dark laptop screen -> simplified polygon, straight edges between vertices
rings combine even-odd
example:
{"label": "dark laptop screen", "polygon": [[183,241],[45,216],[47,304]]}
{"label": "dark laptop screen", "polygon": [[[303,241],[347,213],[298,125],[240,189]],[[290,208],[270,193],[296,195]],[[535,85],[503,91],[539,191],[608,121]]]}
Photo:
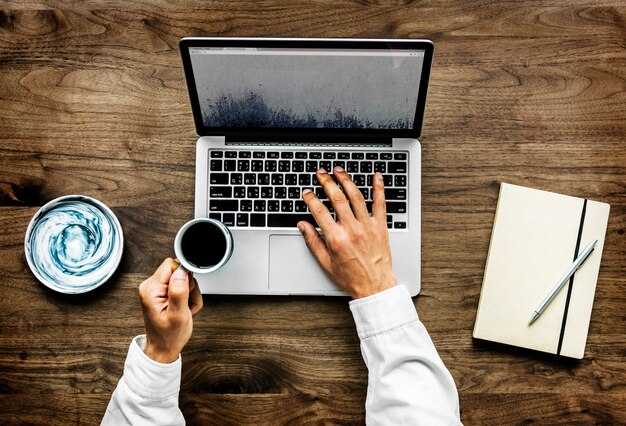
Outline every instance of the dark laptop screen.
{"label": "dark laptop screen", "polygon": [[345,129],[413,129],[415,120],[425,51],[420,49],[333,49],[222,47],[188,47],[203,125],[208,128]]}

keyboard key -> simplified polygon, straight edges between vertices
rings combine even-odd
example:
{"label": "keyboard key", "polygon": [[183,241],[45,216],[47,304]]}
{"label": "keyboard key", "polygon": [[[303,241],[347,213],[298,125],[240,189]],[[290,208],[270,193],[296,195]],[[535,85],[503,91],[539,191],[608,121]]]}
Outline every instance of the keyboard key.
{"label": "keyboard key", "polygon": [[306,186],[310,185],[310,180],[311,182],[310,175],[306,174],[300,174],[298,177],[298,185],[302,186]]}
{"label": "keyboard key", "polygon": [[223,215],[222,222],[227,226],[234,226],[235,224],[235,214],[233,213],[224,213]]}
{"label": "keyboard key", "polygon": [[245,174],[244,175],[244,179],[243,181],[245,185],[256,185],[256,179],[257,175],[252,173],[247,173]]}
{"label": "keyboard key", "polygon": [[355,161],[349,161],[347,162],[346,171],[349,173],[358,173],[359,163]]}
{"label": "keyboard key", "polygon": [[292,186],[298,185],[297,184],[297,175],[295,174],[286,174],[284,178],[285,185]]}
{"label": "keyboard key", "polygon": [[293,157],[293,152],[289,151],[285,151],[281,152],[281,158],[286,159],[292,159]]}
{"label": "keyboard key", "polygon": [[254,200],[253,206],[255,206],[253,208],[255,212],[264,212],[266,209],[266,200]]}
{"label": "keyboard key", "polygon": [[380,155],[380,159],[383,160],[391,160],[393,156],[392,157],[392,153],[387,152],[385,153],[381,153]]}
{"label": "keyboard key", "polygon": [[210,171],[222,171],[222,160],[216,159],[212,159],[210,162]]}
{"label": "keyboard key", "polygon": [[369,152],[364,156],[369,160],[377,160],[378,158],[378,153],[373,153]]}
{"label": "keyboard key", "polygon": [[269,200],[267,203],[267,211],[272,212],[278,212],[280,208],[280,202],[277,200]]}
{"label": "keyboard key", "polygon": [[369,198],[369,189],[364,187],[360,188],[359,189],[359,190],[362,194],[365,200],[368,200]]}
{"label": "keyboard key", "polygon": [[372,173],[372,162],[366,161],[360,163],[360,173],[365,173],[367,174]]}
{"label": "keyboard key", "polygon": [[353,176],[353,182],[354,182],[356,186],[360,187],[365,186],[365,179],[366,181],[365,175],[358,174]]}
{"label": "keyboard key", "polygon": [[255,172],[258,172],[263,171],[263,160],[252,160],[251,163],[251,170]]}
{"label": "keyboard key", "polygon": [[236,226],[241,227],[247,227],[249,218],[247,213],[238,213],[237,215],[237,219]]}
{"label": "keyboard key", "polygon": [[210,184],[228,184],[229,180],[228,173],[212,173],[211,172],[209,182],[210,180]]}
{"label": "keyboard key", "polygon": [[297,160],[292,162],[292,171],[295,172],[303,172],[304,170],[304,161],[301,161]]}
{"label": "keyboard key", "polygon": [[280,160],[278,166],[278,171],[281,172],[288,172],[292,170],[290,170],[290,166],[291,162],[288,160]]}
{"label": "keyboard key", "polygon": [[324,200],[326,201],[322,201],[322,203],[329,211],[329,212],[333,213],[334,211],[332,204],[329,200]]}
{"label": "keyboard key", "polygon": [[294,202],[294,211],[297,212],[306,212],[307,210],[307,206],[305,202],[301,200],[299,200]]}
{"label": "keyboard key", "polygon": [[279,158],[279,153],[277,152],[268,152],[267,154],[267,158]]}
{"label": "keyboard key", "polygon": [[316,187],[314,192],[319,199],[328,199],[328,198],[323,188],[319,187]]}
{"label": "keyboard key", "polygon": [[322,157],[322,156],[321,152],[310,152],[309,154],[309,158],[312,159],[321,159]]}
{"label": "keyboard key", "polygon": [[250,226],[255,227],[264,227],[266,222],[265,218],[265,214],[253,213],[251,214],[250,215]]}
{"label": "keyboard key", "polygon": [[297,151],[295,154],[295,158],[300,159],[306,159],[307,157],[307,152],[303,151]]}
{"label": "keyboard key", "polygon": [[237,186],[235,187],[234,188],[234,197],[237,198],[245,198],[246,194],[246,192],[245,187],[241,186]]}
{"label": "keyboard key", "polygon": [[385,199],[388,200],[406,200],[406,189],[404,188],[385,188]]}
{"label": "keyboard key", "polygon": [[407,211],[407,203],[405,202],[391,201],[386,203],[387,211],[389,213],[406,213]]}
{"label": "keyboard key", "polygon": [[240,210],[243,211],[247,212],[252,211],[253,200],[241,200],[240,203]]}
{"label": "keyboard key", "polygon": [[397,160],[406,160],[407,158],[407,154],[405,153],[395,153],[394,155],[394,159]]}
{"label": "keyboard key", "polygon": [[224,163],[224,171],[235,171],[236,169],[236,160],[225,160]]}
{"label": "keyboard key", "polygon": [[300,188],[294,187],[290,187],[288,190],[288,198],[293,199],[299,199],[300,197]]}
{"label": "keyboard key", "polygon": [[214,219],[220,221],[221,221],[221,213],[218,213],[213,212],[209,213],[209,218]]}
{"label": "keyboard key", "polygon": [[271,177],[271,184],[274,185],[283,185],[283,175],[281,174],[272,174]]}
{"label": "keyboard key", "polygon": [[211,186],[209,192],[209,196],[212,198],[232,198],[232,187],[228,186]]}
{"label": "keyboard key", "polygon": [[346,152],[339,152],[337,158],[342,159],[350,159],[350,153]]}
{"label": "keyboard key", "polygon": [[259,198],[259,188],[255,186],[253,186],[247,188],[247,198]]}
{"label": "keyboard key", "polygon": [[236,158],[237,156],[237,152],[235,151],[225,151],[225,157],[228,158]]}
{"label": "keyboard key", "polygon": [[313,172],[313,173],[317,171],[319,167],[318,168],[318,163],[319,162],[310,160],[306,162],[306,171],[309,172]]}
{"label": "keyboard key", "polygon": [[289,200],[283,200],[281,203],[281,212],[292,212],[293,210],[293,201]]}
{"label": "keyboard key", "polygon": [[269,185],[270,183],[270,175],[267,173],[261,173],[263,174],[258,174],[258,181],[257,179],[258,185]]}
{"label": "keyboard key", "polygon": [[336,158],[336,154],[333,152],[327,152],[323,153],[323,158],[326,159],[334,159]]}
{"label": "keyboard key", "polygon": [[400,175],[394,177],[394,182],[395,186],[406,186],[406,176],[402,175]]}
{"label": "keyboard key", "polygon": [[[266,172],[275,172],[277,169],[277,161],[275,160],[266,160],[265,163],[265,168],[264,168]],[[268,157],[269,155],[271,153],[268,153]]]}
{"label": "keyboard key", "polygon": [[273,198],[273,187],[268,186],[265,186],[261,187],[261,198],[267,199],[272,198]]}
{"label": "keyboard key", "polygon": [[213,158],[222,158],[223,156],[223,151],[210,150],[210,157]]}
{"label": "keyboard key", "polygon": [[269,227],[296,227],[298,222],[303,220],[313,224],[317,228],[318,226],[311,214],[271,214],[271,213],[267,215],[267,223]]}
{"label": "keyboard key", "polygon": [[209,211],[238,211],[239,204],[239,200],[231,200],[211,199],[209,202]]}
{"label": "keyboard key", "polygon": [[250,170],[250,161],[248,160],[237,160],[237,171],[244,172],[246,172]]}
{"label": "keyboard key", "polygon": [[333,170],[332,169],[331,163],[332,162],[323,160],[319,162],[319,168],[322,168],[329,172]]}
{"label": "keyboard key", "polygon": [[377,161],[375,162],[374,163],[374,172],[377,172],[386,173],[386,163],[381,161]]}
{"label": "keyboard key", "polygon": [[364,159],[364,153],[361,152],[351,153],[351,158],[354,159],[359,160]]}
{"label": "keyboard key", "polygon": [[261,151],[254,151],[253,154],[253,158],[265,158],[265,152]]}
{"label": "keyboard key", "polygon": [[231,185],[238,185],[242,184],[243,179],[243,175],[240,173],[231,173],[230,176],[230,181]]}
{"label": "keyboard key", "polygon": [[250,158],[251,156],[251,152],[249,151],[239,151],[239,158]]}
{"label": "keyboard key", "polygon": [[315,186],[316,186],[320,185],[319,180],[318,180],[316,175],[314,174],[312,174],[311,177],[311,184]]}
{"label": "keyboard key", "polygon": [[389,162],[388,165],[388,172],[391,173],[406,173],[407,171],[407,166],[405,162]]}
{"label": "keyboard key", "polygon": [[284,199],[288,196],[287,195],[286,187],[278,187],[274,188],[274,197],[278,199]]}
{"label": "keyboard key", "polygon": [[395,222],[394,224],[394,228],[397,229],[406,229],[406,222]]}
{"label": "keyboard key", "polygon": [[333,164],[333,170],[336,167],[340,167],[344,169],[345,169],[346,165],[345,166],[345,161],[334,161]]}
{"label": "keyboard key", "polygon": [[384,185],[385,186],[387,187],[392,186],[393,182],[393,177],[394,176],[386,174],[388,175],[383,175]]}

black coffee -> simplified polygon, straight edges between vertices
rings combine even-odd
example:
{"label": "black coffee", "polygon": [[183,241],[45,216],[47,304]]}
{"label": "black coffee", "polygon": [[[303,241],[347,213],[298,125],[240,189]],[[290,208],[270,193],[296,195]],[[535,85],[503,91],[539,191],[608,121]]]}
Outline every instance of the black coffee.
{"label": "black coffee", "polygon": [[200,268],[209,268],[219,263],[223,258],[226,252],[227,245],[225,236],[218,226],[211,223],[203,222],[197,222],[186,229],[181,241],[181,247],[182,253],[186,260],[193,265]]}

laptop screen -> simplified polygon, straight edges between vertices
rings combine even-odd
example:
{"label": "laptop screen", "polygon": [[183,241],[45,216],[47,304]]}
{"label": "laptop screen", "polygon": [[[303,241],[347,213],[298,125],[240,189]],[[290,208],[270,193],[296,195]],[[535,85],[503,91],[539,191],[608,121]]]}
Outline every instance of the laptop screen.
{"label": "laptop screen", "polygon": [[243,132],[262,129],[285,130],[360,130],[415,131],[415,126],[421,126],[420,91],[426,88],[420,84],[424,73],[426,50],[418,47],[398,49],[382,48],[343,48],[339,46],[331,48],[301,47],[187,46],[197,103],[201,127],[207,130],[229,129]]}

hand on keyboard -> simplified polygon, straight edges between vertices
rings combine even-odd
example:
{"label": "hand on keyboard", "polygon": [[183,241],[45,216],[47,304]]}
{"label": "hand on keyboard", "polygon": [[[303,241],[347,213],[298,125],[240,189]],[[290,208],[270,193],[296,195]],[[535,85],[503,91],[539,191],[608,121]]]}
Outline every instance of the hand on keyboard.
{"label": "hand on keyboard", "polygon": [[397,280],[392,271],[392,261],[387,228],[386,207],[383,176],[378,171],[373,177],[373,203],[371,216],[368,212],[363,195],[343,168],[335,167],[333,171],[336,180],[342,186],[343,192],[325,169],[319,169],[316,174],[337,216],[337,222],[334,221],[328,209],[311,190],[303,190],[303,198],[317,223],[324,233],[324,240],[311,223],[304,221],[298,222],[298,227],[303,234],[307,245],[329,277],[333,280],[355,299],[369,296],[394,286]]}

